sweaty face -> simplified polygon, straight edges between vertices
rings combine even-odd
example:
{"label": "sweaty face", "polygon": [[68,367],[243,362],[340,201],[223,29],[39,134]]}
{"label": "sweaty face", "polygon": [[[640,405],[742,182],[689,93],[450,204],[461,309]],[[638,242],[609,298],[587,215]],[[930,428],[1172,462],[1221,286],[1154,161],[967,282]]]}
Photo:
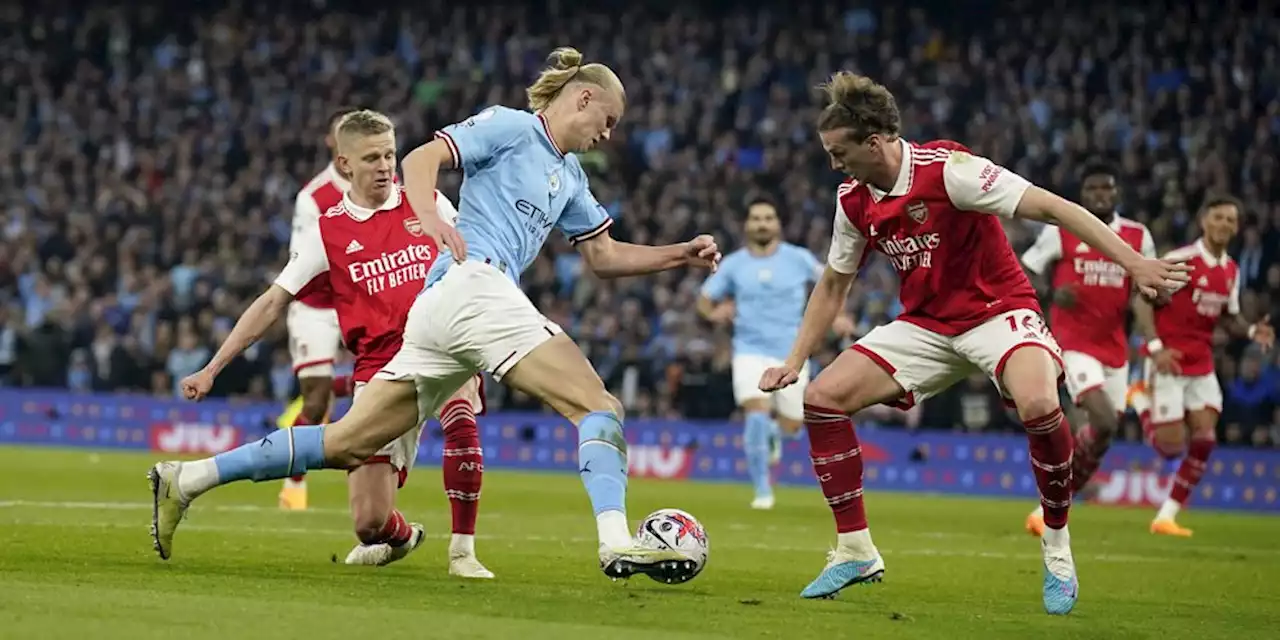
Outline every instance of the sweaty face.
{"label": "sweaty face", "polygon": [[352,189],[371,202],[381,203],[389,197],[392,187],[397,162],[395,137],[393,131],[365,136],[340,136],[337,163],[340,170],[349,177],[352,183]]}
{"label": "sweaty face", "polygon": [[749,242],[758,245],[766,245],[779,237],[781,230],[780,220],[774,207],[768,204],[760,203],[751,206],[748,211],[748,215],[746,223],[746,234]]}
{"label": "sweaty face", "polygon": [[872,136],[861,143],[855,140],[850,129],[845,128],[819,132],[821,144],[829,156],[832,169],[859,179],[865,178],[867,171],[875,165],[876,159],[875,149],[878,145],[878,136]]}
{"label": "sweaty face", "polygon": [[1208,208],[1203,215],[1201,223],[1203,234],[1211,243],[1217,246],[1226,246],[1234,237],[1238,230],[1238,219],[1239,213],[1235,205],[1225,204]]}
{"label": "sweaty face", "polygon": [[571,129],[573,139],[565,142],[571,151],[586,152],[601,142],[609,139],[623,112],[623,104],[621,98],[616,93],[597,86],[585,86],[580,89],[581,93],[578,98],[579,110],[574,114]]}
{"label": "sweaty face", "polygon": [[1106,174],[1096,174],[1085,177],[1082,186],[1081,204],[1098,218],[1107,218],[1115,212],[1118,192],[1114,176]]}

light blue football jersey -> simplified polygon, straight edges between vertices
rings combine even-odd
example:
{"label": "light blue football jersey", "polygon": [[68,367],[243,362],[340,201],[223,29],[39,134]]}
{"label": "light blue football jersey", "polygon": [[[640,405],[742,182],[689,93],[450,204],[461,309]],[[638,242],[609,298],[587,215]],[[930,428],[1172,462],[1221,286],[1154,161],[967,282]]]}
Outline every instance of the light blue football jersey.
{"label": "light blue football jersey", "polygon": [[719,268],[703,285],[702,294],[716,303],[732,296],[736,306],[733,341],[735,355],[757,355],[782,360],[788,355],[801,325],[810,285],[816,281],[821,265],[809,250],[782,242],[772,254],[765,256],[754,256],[744,247],[725,257]]}
{"label": "light blue football jersey", "polygon": [[[553,229],[557,229],[575,244],[605,232],[612,220],[590,192],[588,178],[576,156],[562,153],[554,144],[544,118],[529,112],[495,105],[436,133],[437,137],[445,141],[464,176],[460,192],[457,229],[467,245],[468,259],[488,260],[518,283],[520,274],[532,264]],[[438,280],[454,262],[450,251],[445,247],[427,276],[427,287]]]}

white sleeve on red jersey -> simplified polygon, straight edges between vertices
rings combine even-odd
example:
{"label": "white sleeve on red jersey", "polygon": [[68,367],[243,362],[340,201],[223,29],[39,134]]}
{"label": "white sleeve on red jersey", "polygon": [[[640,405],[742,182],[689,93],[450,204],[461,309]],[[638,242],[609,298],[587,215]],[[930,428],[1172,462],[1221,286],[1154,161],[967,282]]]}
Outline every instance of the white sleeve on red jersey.
{"label": "white sleeve on red jersey", "polygon": [[296,251],[296,243],[303,234],[303,229],[312,228],[317,228],[319,219],[322,213],[310,192],[303,190],[298,193],[295,200],[294,214],[291,222],[292,226],[290,241],[290,253]]}
{"label": "white sleeve on red jersey", "polygon": [[1144,257],[1151,258],[1156,258],[1156,249],[1153,237],[1149,229],[1144,224],[1141,229],[1143,233],[1141,243],[1140,252]]}
{"label": "white sleeve on red jersey", "polygon": [[1036,274],[1043,274],[1052,263],[1062,258],[1062,240],[1059,228],[1055,225],[1045,224],[1042,228],[1035,242],[1021,257],[1021,261],[1026,268]]}
{"label": "white sleeve on red jersey", "polygon": [[329,264],[320,233],[318,218],[315,224],[305,226],[300,229],[295,228],[291,242],[289,262],[275,280],[275,284],[283,288],[295,297],[299,291],[318,276],[329,270]]}
{"label": "white sleeve on red jersey", "polygon": [[1232,283],[1227,306],[1227,314],[1233,316],[1240,315],[1240,300],[1241,278],[1238,270],[1237,270]]}
{"label": "white sleeve on red jersey", "polygon": [[852,224],[845,212],[838,195],[834,219],[832,240],[827,262],[832,269],[843,274],[856,274],[862,263],[868,242],[864,235]]}
{"label": "white sleeve on red jersey", "polygon": [[1008,218],[1012,217],[1023,195],[1032,184],[1026,179],[986,158],[958,150],[951,153],[943,167],[944,186],[953,205],[960,210],[994,214]]}
{"label": "white sleeve on red jersey", "polygon": [[447,196],[437,190],[435,193],[435,199],[437,208],[437,212],[441,219],[451,226],[456,227],[459,216],[459,212]]}

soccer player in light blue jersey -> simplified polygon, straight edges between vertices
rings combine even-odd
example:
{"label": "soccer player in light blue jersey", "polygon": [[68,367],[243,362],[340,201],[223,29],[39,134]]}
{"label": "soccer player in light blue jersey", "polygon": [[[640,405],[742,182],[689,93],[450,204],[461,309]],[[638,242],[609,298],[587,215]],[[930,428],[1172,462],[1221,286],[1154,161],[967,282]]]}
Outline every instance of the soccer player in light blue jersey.
{"label": "soccer player in light blue jersey", "polygon": [[[758,389],[758,382],[765,371],[784,362],[800,327],[809,290],[822,271],[822,266],[808,249],[781,241],[781,221],[775,204],[761,197],[749,202],[745,227],[746,246],[726,256],[719,269],[705,282],[698,304],[699,313],[713,323],[733,326],[733,385],[735,400],[745,414],[743,445],[748,470],[754,489],[753,509],[770,509],[775,505],[770,468],[780,460],[782,435],[795,436],[802,425],[804,390],[810,373],[807,362],[801,370],[798,383],[770,394]],[[840,333],[852,332],[852,322],[842,313],[832,326]]]}
{"label": "soccer player in light blue jersey", "polygon": [[[402,162],[406,193],[423,228],[446,247],[427,275],[427,284],[408,314],[402,349],[369,384],[344,418],[329,425],[284,430],[216,457],[196,462],[161,462],[151,469],[154,545],[162,558],[171,557],[174,532],[191,501],[212,487],[234,481],[279,479],[316,468],[354,468],[379,448],[408,431],[479,370],[485,370],[501,382],[544,401],[579,427],[579,471],[596,516],[601,570],[614,579],[643,572],[661,580],[684,580],[694,571],[694,562],[676,551],[643,549],[635,545],[625,513],[627,468],[622,409],[573,341],[536,309],[518,286],[519,275],[534,261],[550,233],[558,230],[574,244],[596,276],[609,277],[636,275],[689,266],[715,269],[721,256],[713,238],[704,234],[682,244],[654,247],[617,242],[607,233],[611,220],[591,194],[585,172],[572,152],[582,152],[609,138],[625,107],[625,90],[617,77],[605,64],[583,64],[580,52],[563,47],[527,92],[533,113],[495,106],[439,132],[436,139],[412,151]],[[447,165],[464,171],[456,230],[442,222],[434,206],[438,170]]]}

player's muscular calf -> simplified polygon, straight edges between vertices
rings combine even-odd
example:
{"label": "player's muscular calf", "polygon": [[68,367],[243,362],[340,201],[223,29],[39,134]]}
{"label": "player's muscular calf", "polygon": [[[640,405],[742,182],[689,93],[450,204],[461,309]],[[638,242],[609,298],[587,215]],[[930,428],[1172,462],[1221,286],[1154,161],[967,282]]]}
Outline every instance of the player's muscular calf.
{"label": "player's muscular calf", "polygon": [[394,506],[398,477],[392,465],[385,463],[364,464],[350,472],[348,476],[349,500],[354,530],[357,537],[364,544],[377,543]]}

